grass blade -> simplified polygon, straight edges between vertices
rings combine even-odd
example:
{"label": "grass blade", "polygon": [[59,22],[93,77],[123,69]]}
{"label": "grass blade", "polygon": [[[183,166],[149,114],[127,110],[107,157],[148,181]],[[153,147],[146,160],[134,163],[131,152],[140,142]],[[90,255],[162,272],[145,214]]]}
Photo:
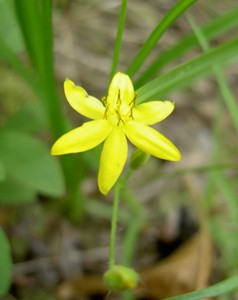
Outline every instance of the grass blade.
{"label": "grass blade", "polygon": [[182,0],[184,1],[179,1],[168,13],[153,31],[147,40],[144,44],[132,63],[131,64],[127,70],[127,74],[131,76],[135,74],[136,72],[140,67],[144,61],[148,56],[153,49],[156,44],[170,25],[187,9],[194,3],[198,0]]}
{"label": "grass blade", "polygon": [[[157,57],[141,75],[135,83],[135,87],[138,88],[151,78],[165,66],[176,59],[180,57],[194,47],[198,45],[198,42],[195,33],[186,37],[174,46],[168,50],[167,50]],[[206,25],[201,28],[202,31],[207,38],[208,39],[215,37],[224,32],[225,32],[238,24],[238,17],[237,19],[238,11],[238,7],[234,7],[223,15],[220,16]]]}
{"label": "grass blade", "polygon": [[40,20],[41,4],[39,1],[23,0],[19,1],[15,0],[15,4],[18,20],[20,24],[27,49],[32,63],[36,69],[40,72],[43,66],[44,58],[43,59],[44,52],[44,48],[43,41],[42,37],[43,33]]}
{"label": "grass blade", "polygon": [[127,4],[127,0],[122,0],[120,15],[118,23],[118,27],[114,50],[112,64],[110,75],[110,78],[111,80],[116,71],[118,64],[118,63],[120,52],[122,42],[122,38],[125,21],[126,15]]}
{"label": "grass blade", "polygon": [[212,297],[222,295],[238,289],[238,276],[234,276],[227,279],[219,283],[202,290],[197,291],[179,296],[171,297],[163,299],[165,300],[196,300],[203,299],[207,297]]}
{"label": "grass blade", "polygon": [[[235,97],[234,97],[232,92],[228,85],[224,76],[221,70],[218,66],[214,66],[213,69],[215,75],[222,95],[231,115],[232,120],[234,125],[235,125],[237,132],[238,130],[238,107],[236,103]],[[210,47],[205,35],[204,34],[201,29],[197,26],[195,21],[191,16],[187,16],[188,19],[199,42],[204,52],[210,51]]]}
{"label": "grass blade", "polygon": [[163,75],[138,89],[137,92],[138,95],[137,100],[137,104],[154,99],[158,99],[162,96],[176,89],[183,87],[187,85],[200,76],[206,75],[212,71],[213,64],[219,65],[223,65],[227,63],[233,59],[238,56],[238,37],[225,43],[203,54],[188,62],[181,65],[169,72]]}
{"label": "grass blade", "polygon": [[25,0],[20,1],[15,0],[16,9],[19,22],[25,41],[29,55],[39,79],[39,84],[41,87],[41,98],[47,113],[48,120],[55,138],[57,138],[67,130],[67,122],[64,116],[57,93],[56,88],[54,71],[53,60],[53,47],[52,16],[52,1],[48,0],[37,1]]}
{"label": "grass blade", "polygon": [[[57,89],[55,79],[53,60],[53,40],[52,17],[52,0],[46,0],[36,1],[28,0],[14,0],[19,22],[25,41],[32,64],[39,79],[39,83],[41,94],[40,100],[44,106],[53,136],[54,140],[70,129],[69,128],[68,121],[65,116],[57,93]],[[78,169],[78,164],[76,163],[77,157],[70,156],[68,157],[62,157],[61,160],[65,176],[67,189],[69,190],[68,197],[62,205],[71,213],[77,214],[78,211],[74,208],[79,204],[78,200],[82,198],[78,186],[84,172],[84,162],[81,160],[81,168]]]}
{"label": "grass blade", "polygon": [[11,284],[12,270],[12,263],[10,245],[6,235],[5,234],[2,228],[0,226],[0,260],[1,274],[2,274],[0,278],[0,296],[2,300],[1,296],[5,296]]}
{"label": "grass blade", "polygon": [[229,208],[230,218],[231,223],[232,221],[233,226],[237,231],[238,227],[238,222],[237,224],[238,215],[237,196],[233,186],[232,185],[232,181],[224,176],[221,172],[218,172],[215,177],[216,183],[219,188],[220,192],[223,194],[226,199],[226,202]]}
{"label": "grass blade", "polygon": [[4,41],[0,35],[0,42],[1,54],[11,65],[15,70],[31,87],[39,96],[40,92],[39,86],[37,82],[29,71],[22,63],[18,58],[17,56],[11,49]]}
{"label": "grass blade", "polygon": [[1,160],[0,161],[0,182],[4,180],[6,176],[6,172],[5,167]]}

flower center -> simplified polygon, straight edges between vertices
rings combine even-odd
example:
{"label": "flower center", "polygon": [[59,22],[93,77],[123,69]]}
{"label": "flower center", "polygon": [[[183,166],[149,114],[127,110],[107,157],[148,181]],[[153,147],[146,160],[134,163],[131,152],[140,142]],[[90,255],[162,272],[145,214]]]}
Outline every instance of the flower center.
{"label": "flower center", "polygon": [[135,99],[134,99],[128,104],[126,100],[128,99],[121,99],[120,94],[120,89],[117,89],[116,93],[112,96],[103,99],[104,102],[106,106],[105,114],[104,117],[111,122],[113,126],[121,126],[131,119],[133,119],[133,109],[135,101]]}

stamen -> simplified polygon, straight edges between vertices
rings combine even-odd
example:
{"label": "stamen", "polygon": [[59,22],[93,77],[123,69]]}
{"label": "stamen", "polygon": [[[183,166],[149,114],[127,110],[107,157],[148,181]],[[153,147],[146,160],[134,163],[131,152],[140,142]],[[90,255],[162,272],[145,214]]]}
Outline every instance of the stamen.
{"label": "stamen", "polygon": [[105,119],[107,119],[107,113],[109,108],[109,104],[107,104],[105,110],[103,117]]}
{"label": "stamen", "polygon": [[106,96],[103,96],[102,99],[103,104],[106,106],[107,100]]}
{"label": "stamen", "polygon": [[133,100],[129,103],[129,105],[130,107],[132,103],[133,104],[132,107],[135,106],[136,96],[137,98],[137,93],[135,93],[134,96]]}
{"label": "stamen", "polygon": [[118,105],[119,107],[122,103],[122,101],[120,97],[120,89],[118,89],[118,91],[117,102],[116,102]]}
{"label": "stamen", "polygon": [[116,112],[118,116],[118,121],[117,125],[118,127],[121,121],[124,125],[125,123],[118,110],[116,110]]}

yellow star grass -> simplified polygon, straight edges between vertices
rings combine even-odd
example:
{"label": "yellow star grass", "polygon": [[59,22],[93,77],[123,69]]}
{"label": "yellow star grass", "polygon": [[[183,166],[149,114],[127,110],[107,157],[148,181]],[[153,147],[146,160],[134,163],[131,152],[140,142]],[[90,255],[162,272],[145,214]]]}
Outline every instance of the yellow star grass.
{"label": "yellow star grass", "polygon": [[56,141],[51,150],[51,155],[59,155],[86,151],[95,147],[104,141],[104,144],[101,155],[98,177],[98,183],[101,193],[106,195],[113,186],[121,174],[127,158],[128,150],[127,139],[138,148],[147,153],[159,158],[167,160],[176,161],[181,160],[181,155],[179,151],[172,142],[160,133],[148,125],[152,125],[165,119],[174,109],[174,104],[169,101],[153,101],[136,105],[136,96],[133,85],[130,78],[125,74],[119,72],[113,78],[109,88],[107,97],[104,97],[101,101],[89,95],[82,87],[76,86],[73,82],[68,79],[65,80],[64,87],[66,97],[70,105],[79,113],[93,120],[85,123],[81,126],[63,135]]}

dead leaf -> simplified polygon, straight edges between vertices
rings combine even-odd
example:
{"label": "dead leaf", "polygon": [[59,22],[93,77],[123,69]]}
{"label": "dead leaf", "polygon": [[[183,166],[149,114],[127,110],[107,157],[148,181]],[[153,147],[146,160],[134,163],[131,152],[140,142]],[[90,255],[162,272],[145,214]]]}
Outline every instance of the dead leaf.
{"label": "dead leaf", "polygon": [[[189,292],[206,287],[210,276],[212,256],[212,245],[210,237],[207,232],[204,230],[199,232],[182,245],[172,254],[153,267],[141,272],[140,275],[141,280],[139,286],[135,291],[135,295],[138,297],[143,297],[147,299],[159,299]],[[63,283],[59,288],[58,293],[60,300],[66,300],[71,299],[78,300],[90,295],[97,294],[106,294],[107,291],[102,282],[102,278],[95,276],[85,276],[87,277],[76,278]]]}
{"label": "dead leaf", "polygon": [[161,298],[173,296],[189,292],[206,287],[207,286],[211,268],[212,252],[212,246],[210,237],[206,231],[199,232],[180,247],[172,254],[159,263],[154,267],[141,272],[141,285],[135,294],[142,295],[154,299],[161,299]]}
{"label": "dead leaf", "polygon": [[90,295],[99,294],[106,294],[107,290],[104,286],[102,280],[102,278],[98,276],[84,276],[82,277],[78,277],[64,282],[59,286],[58,291],[58,298],[61,300],[78,300],[85,299],[85,297],[89,297]]}

